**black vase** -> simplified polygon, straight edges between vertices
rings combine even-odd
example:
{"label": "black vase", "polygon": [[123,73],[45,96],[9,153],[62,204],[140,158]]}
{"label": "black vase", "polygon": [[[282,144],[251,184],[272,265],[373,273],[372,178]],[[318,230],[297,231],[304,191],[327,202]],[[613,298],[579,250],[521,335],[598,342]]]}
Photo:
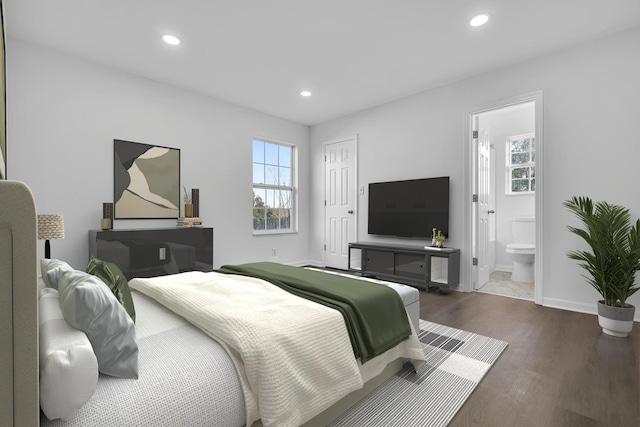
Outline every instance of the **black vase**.
{"label": "black vase", "polygon": [[199,218],[198,217],[200,216],[199,211],[199,189],[195,188],[193,189],[192,190],[192,195],[193,213],[193,217]]}
{"label": "black vase", "polygon": [[110,219],[109,223],[110,223],[109,229],[113,229],[113,222],[114,212],[113,203],[103,203],[103,219]]}

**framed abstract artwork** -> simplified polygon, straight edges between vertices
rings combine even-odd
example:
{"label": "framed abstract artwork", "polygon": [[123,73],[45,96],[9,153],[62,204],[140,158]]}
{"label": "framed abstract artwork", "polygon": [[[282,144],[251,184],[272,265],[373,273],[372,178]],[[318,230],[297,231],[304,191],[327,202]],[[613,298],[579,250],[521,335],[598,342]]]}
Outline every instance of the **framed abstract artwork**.
{"label": "framed abstract artwork", "polygon": [[114,219],[143,219],[178,218],[180,206],[180,149],[119,140],[114,140]]}

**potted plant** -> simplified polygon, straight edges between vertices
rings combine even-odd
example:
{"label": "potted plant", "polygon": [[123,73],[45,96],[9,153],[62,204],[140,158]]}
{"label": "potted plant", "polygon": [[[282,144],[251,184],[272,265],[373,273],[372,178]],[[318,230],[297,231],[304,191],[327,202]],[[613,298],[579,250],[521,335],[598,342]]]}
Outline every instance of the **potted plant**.
{"label": "potted plant", "polygon": [[444,243],[446,240],[446,236],[442,234],[438,234],[435,238],[435,246],[439,248],[443,248],[444,247]]}
{"label": "potted plant", "polygon": [[186,188],[183,184],[183,188],[184,196],[183,194],[184,206],[184,211],[185,217],[193,217],[193,207],[192,200],[190,196],[187,192]]}
{"label": "potted plant", "polygon": [[433,247],[442,248],[444,247],[444,243],[446,239],[446,236],[442,234],[442,231],[437,229],[438,228],[432,228],[432,242],[431,246]]}
{"label": "potted plant", "polygon": [[568,226],[568,230],[585,240],[592,251],[572,250],[567,253],[569,258],[578,261],[588,274],[584,276],[590,285],[598,291],[603,299],[598,302],[598,319],[604,333],[615,336],[624,337],[632,330],[635,307],[625,301],[640,289],[635,283],[635,274],[640,268],[640,218],[632,226],[629,209],[602,201],[595,203],[588,197],[573,197],[562,204],[577,216],[584,225],[584,229]]}

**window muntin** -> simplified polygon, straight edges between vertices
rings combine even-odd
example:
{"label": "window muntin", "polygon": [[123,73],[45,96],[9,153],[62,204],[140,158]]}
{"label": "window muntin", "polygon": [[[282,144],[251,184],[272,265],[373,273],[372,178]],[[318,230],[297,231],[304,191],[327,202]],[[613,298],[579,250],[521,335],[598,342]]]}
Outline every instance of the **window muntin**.
{"label": "window muntin", "polygon": [[535,174],[535,139],[534,134],[525,134],[516,136],[508,137],[506,145],[507,159],[507,163],[506,168],[507,172],[506,187],[506,194],[510,195],[517,194],[530,194],[535,192],[535,183],[536,179]]}
{"label": "window muntin", "polygon": [[261,139],[253,139],[253,234],[278,233],[294,232],[294,200],[295,194],[294,181],[294,162],[295,146]]}

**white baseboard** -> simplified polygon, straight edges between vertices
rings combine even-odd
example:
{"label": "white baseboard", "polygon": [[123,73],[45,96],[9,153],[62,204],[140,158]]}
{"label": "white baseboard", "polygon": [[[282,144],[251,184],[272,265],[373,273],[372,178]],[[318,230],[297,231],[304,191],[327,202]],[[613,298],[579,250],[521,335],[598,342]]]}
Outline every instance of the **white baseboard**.
{"label": "white baseboard", "polygon": [[512,272],[512,265],[496,265],[496,271],[508,272]]}
{"label": "white baseboard", "polygon": [[542,305],[546,307],[562,309],[570,311],[579,312],[587,314],[592,314],[597,315],[596,301],[592,304],[579,303],[572,301],[565,300],[553,298],[543,298],[543,302]]}
{"label": "white baseboard", "polygon": [[[542,306],[553,308],[560,309],[577,312],[588,314],[597,315],[597,302],[595,301],[591,304],[579,303],[571,301],[564,300],[552,298],[543,298]],[[640,310],[637,306],[634,318],[634,322],[640,322]]]}

